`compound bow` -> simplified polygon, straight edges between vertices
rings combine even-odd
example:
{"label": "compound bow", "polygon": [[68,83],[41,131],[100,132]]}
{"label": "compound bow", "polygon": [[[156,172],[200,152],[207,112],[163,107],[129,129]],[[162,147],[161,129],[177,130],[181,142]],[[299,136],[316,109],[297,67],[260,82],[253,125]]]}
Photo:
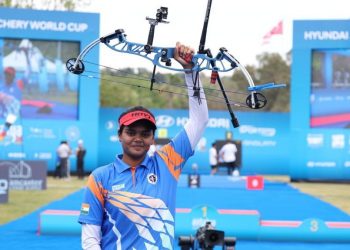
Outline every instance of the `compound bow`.
{"label": "compound bow", "polygon": [[[89,51],[100,43],[104,44],[111,49],[118,52],[131,54],[143,57],[152,62],[154,66],[151,81],[150,90],[153,90],[153,85],[156,81],[155,74],[157,66],[175,71],[189,71],[196,72],[195,85],[200,71],[207,70],[212,71],[211,78],[211,84],[217,81],[224,98],[227,107],[231,117],[231,121],[234,127],[238,127],[239,123],[234,114],[223,85],[219,76],[219,72],[228,72],[237,68],[241,70],[249,85],[248,90],[250,93],[246,99],[246,105],[250,108],[255,109],[259,109],[265,106],[267,102],[266,96],[257,91],[273,88],[285,87],[285,84],[266,83],[262,85],[256,86],[247,70],[241,65],[237,59],[233,56],[224,47],[220,48],[218,53],[214,58],[209,48],[205,49],[206,36],[211,8],[212,0],[208,0],[204,23],[202,31],[198,53],[192,56],[193,69],[185,69],[172,67],[172,61],[175,48],[169,48],[153,46],[155,28],[158,23],[167,23],[168,7],[161,7],[157,11],[156,18],[145,17],[149,21],[150,27],[147,44],[143,44],[131,42],[126,39],[126,35],[123,29],[119,29],[112,33],[97,39],[92,42],[82,50],[78,57],[69,59],[66,63],[67,68],[70,72],[78,75],[83,73],[85,69],[84,62],[84,58]],[[199,91],[199,87],[194,85],[194,95],[198,95]]]}

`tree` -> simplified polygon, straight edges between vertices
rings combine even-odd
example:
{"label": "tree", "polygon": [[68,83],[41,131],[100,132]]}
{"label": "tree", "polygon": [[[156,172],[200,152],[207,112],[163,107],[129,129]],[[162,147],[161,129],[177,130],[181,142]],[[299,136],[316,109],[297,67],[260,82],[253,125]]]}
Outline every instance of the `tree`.
{"label": "tree", "polygon": [[[289,112],[290,106],[290,67],[287,61],[284,61],[280,54],[276,53],[262,53],[256,57],[258,62],[258,67],[250,65],[246,66],[247,71],[249,72],[253,80],[256,85],[263,84],[271,82],[277,83],[283,83],[287,85],[286,88],[282,88],[268,89],[263,91],[262,93],[267,99],[267,103],[264,109],[265,111],[284,112]],[[242,73],[237,73],[232,76],[233,85],[237,86],[238,90],[242,91],[246,90],[247,85],[247,81],[244,77]]]}
{"label": "tree", "polygon": [[[156,81],[153,85],[153,91],[150,91],[150,78],[152,73],[146,69],[140,69],[125,68],[127,69],[117,70],[105,69],[101,71],[101,95],[100,100],[101,106],[118,107],[128,107],[136,105],[143,105],[152,108],[166,108],[170,109],[183,108],[187,108],[187,92],[184,83],[183,74],[163,74],[157,73],[155,77]],[[266,97],[268,101],[266,106],[262,111],[289,112],[289,106],[290,96],[289,92],[290,78],[290,67],[287,62],[283,60],[279,54],[271,54],[265,53],[257,56],[258,66],[248,65],[246,68],[256,85],[263,84],[268,82],[285,83],[288,88],[283,88],[269,89],[262,92]],[[243,111],[256,111],[246,107],[246,99],[249,94],[247,90],[248,85],[247,80],[240,70],[236,70],[232,76],[225,76],[221,79],[233,109],[240,109]],[[201,78],[205,88],[209,109],[226,110],[227,108],[220,90],[218,84],[210,84],[210,77],[201,74]],[[174,92],[181,95],[172,94]]]}
{"label": "tree", "polygon": [[[155,76],[156,81],[153,85],[153,91],[150,91],[151,84],[150,79],[152,73],[142,68],[135,70],[131,68],[127,68],[119,70],[113,70],[108,68],[101,70],[100,105],[107,107],[128,107],[138,105],[142,105],[151,108],[185,108],[187,103],[186,101],[185,88],[179,88],[180,83],[184,82],[182,74],[163,74],[157,73]],[[182,96],[169,93],[171,92],[182,93]],[[177,85],[177,87],[172,86],[171,84]]]}
{"label": "tree", "polygon": [[287,62],[283,60],[280,54],[276,53],[264,53],[256,57],[259,63],[259,66],[257,70],[258,79],[263,83],[272,82],[279,83],[283,83],[287,85],[286,88],[273,89],[265,91],[268,102],[266,109],[270,111],[281,112],[289,112],[290,108],[290,67]]}

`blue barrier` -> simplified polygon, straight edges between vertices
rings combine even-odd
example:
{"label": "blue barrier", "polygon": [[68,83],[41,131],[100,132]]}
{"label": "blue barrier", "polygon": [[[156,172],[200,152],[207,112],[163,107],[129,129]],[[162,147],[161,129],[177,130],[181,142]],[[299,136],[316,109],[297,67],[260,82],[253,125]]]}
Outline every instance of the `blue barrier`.
{"label": "blue barrier", "polygon": [[[313,242],[350,242],[350,222],[325,221],[315,218],[311,218],[301,221],[267,220],[260,220],[260,215],[258,211],[253,210],[216,209],[212,206],[197,206],[193,208],[176,208],[176,229],[175,233],[176,237],[183,236],[194,236],[198,228],[204,225],[206,221],[210,221],[214,225],[216,229],[224,231],[226,236],[231,237],[235,237],[240,240],[280,241]],[[44,235],[79,235],[81,232],[81,227],[77,220],[79,215],[79,211],[71,210],[45,210],[40,214],[39,227],[39,234]]]}
{"label": "blue barrier", "polygon": [[350,222],[326,222],[322,220],[315,218],[310,218],[303,221],[262,221],[261,224],[260,231],[258,235],[258,240],[265,240],[286,241],[290,240],[297,241],[320,242],[350,242]]}
{"label": "blue barrier", "polygon": [[80,234],[81,230],[81,225],[77,221],[80,211],[72,210],[45,210],[40,214],[38,230],[38,234],[43,235],[75,235]]}

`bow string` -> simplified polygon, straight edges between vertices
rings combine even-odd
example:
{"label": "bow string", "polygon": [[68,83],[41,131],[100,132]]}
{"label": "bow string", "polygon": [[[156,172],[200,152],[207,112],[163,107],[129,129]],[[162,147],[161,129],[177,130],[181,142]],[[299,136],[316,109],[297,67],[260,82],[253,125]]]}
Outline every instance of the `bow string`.
{"label": "bow string", "polygon": [[[92,78],[100,80],[108,83],[125,86],[134,87],[141,89],[149,89],[150,77],[142,76],[138,74],[104,65],[102,65],[89,61],[83,60],[84,64],[89,65],[96,65],[109,72],[104,73],[102,78],[100,72],[91,70],[85,69],[83,73],[79,74],[81,77]],[[188,86],[182,82],[176,82],[172,81],[170,82],[158,79],[155,76],[155,83],[152,92],[159,94],[165,93],[183,96],[188,96],[187,92]],[[208,84],[209,88],[204,86],[202,88],[205,93],[207,102],[217,104],[226,104],[225,100],[220,94],[222,93],[220,89],[216,86],[218,85]],[[231,101],[237,98],[231,97],[229,103],[232,106],[241,108],[252,109],[245,102]],[[235,96],[240,99],[239,96],[246,96],[249,94],[248,92],[232,90],[226,90],[226,93],[231,96]],[[131,82],[132,79],[135,82]]]}

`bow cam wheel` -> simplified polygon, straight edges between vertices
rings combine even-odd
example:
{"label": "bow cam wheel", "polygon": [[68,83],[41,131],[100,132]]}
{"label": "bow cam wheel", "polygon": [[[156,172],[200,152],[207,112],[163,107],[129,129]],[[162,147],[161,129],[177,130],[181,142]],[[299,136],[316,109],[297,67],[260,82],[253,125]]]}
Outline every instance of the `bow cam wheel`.
{"label": "bow cam wheel", "polygon": [[267,101],[266,97],[263,94],[259,93],[253,93],[247,97],[246,102],[247,106],[253,109],[258,109],[262,108],[266,105]]}
{"label": "bow cam wheel", "polygon": [[80,74],[84,72],[85,68],[85,67],[82,61],[80,59],[76,65],[77,58],[72,58],[67,60],[66,65],[67,70],[74,74]]}

